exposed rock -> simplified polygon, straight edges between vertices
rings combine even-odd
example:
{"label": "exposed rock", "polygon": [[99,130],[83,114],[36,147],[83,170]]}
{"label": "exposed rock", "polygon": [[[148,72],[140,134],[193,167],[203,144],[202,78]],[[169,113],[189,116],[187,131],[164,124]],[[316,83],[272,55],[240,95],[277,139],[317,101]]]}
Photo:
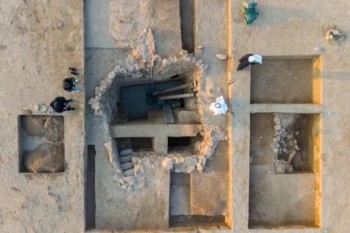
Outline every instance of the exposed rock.
{"label": "exposed rock", "polygon": [[26,169],[30,172],[35,173],[49,173],[64,172],[64,145],[61,143],[56,144],[48,143],[43,143],[35,149],[22,157],[24,157],[24,165]]}
{"label": "exposed rock", "polygon": [[122,71],[123,70],[120,65],[117,65],[114,70],[117,74],[118,73]]}
{"label": "exposed rock", "polygon": [[21,118],[21,123],[22,127],[28,135],[33,136],[41,137],[44,136],[44,132],[45,126],[44,128],[45,122],[45,117],[39,116],[26,116]]}
{"label": "exposed rock", "polygon": [[43,136],[49,141],[53,142],[62,141],[64,136],[64,130],[63,119],[59,117],[53,117],[55,116],[50,117],[42,116],[25,116],[27,117],[22,117],[22,126],[26,133],[31,136],[43,137]]}
{"label": "exposed rock", "polygon": [[135,69],[134,65],[128,60],[127,60],[125,64],[125,69],[126,67],[127,72],[133,72]]}
{"label": "exposed rock", "polygon": [[88,100],[88,104],[91,105],[97,102],[95,98],[91,98]]}
{"label": "exposed rock", "polygon": [[108,75],[108,79],[114,79],[116,75],[116,72],[114,71],[110,72]]}
{"label": "exposed rock", "polygon": [[291,163],[294,169],[297,170],[301,171],[302,170],[306,170],[307,168],[307,167],[303,161],[302,162],[302,158],[301,153],[297,152],[296,153],[292,160],[291,159]]}
{"label": "exposed rock", "polygon": [[229,57],[227,55],[223,54],[216,54],[216,57],[220,60],[225,60]]}
{"label": "exposed rock", "polygon": [[154,57],[155,51],[154,40],[152,32],[150,28],[147,28],[139,35],[137,44],[132,46],[134,50],[133,52],[136,57],[141,60],[142,63],[149,67],[153,67],[154,63]]}
{"label": "exposed rock", "polygon": [[172,170],[174,165],[174,162],[172,158],[164,158],[162,162],[162,167],[168,170]]}
{"label": "exposed rock", "polygon": [[39,112],[41,110],[41,106],[43,105],[39,104],[35,104],[34,107],[35,111]]}
{"label": "exposed rock", "polygon": [[64,137],[64,129],[63,118],[51,117],[47,117],[44,126],[44,135],[47,140],[52,142],[63,141]]}
{"label": "exposed rock", "polygon": [[124,181],[131,185],[135,185],[137,181],[136,177],[134,176],[126,176],[128,177],[124,177]]}
{"label": "exposed rock", "polygon": [[163,59],[162,64],[164,66],[171,64],[171,62],[167,59]]}
{"label": "exposed rock", "polygon": [[292,165],[288,164],[287,166],[286,164],[286,172],[289,173],[293,173],[293,169]]}
{"label": "exposed rock", "polygon": [[196,64],[198,66],[200,66],[203,62],[203,60],[201,59],[197,61]]}
{"label": "exposed rock", "polygon": [[132,153],[132,149],[125,149],[123,150],[119,153],[121,157],[124,156],[130,155]]}
{"label": "exposed rock", "polygon": [[115,168],[120,169],[120,165],[118,159],[118,152],[116,144],[114,140],[104,143],[104,146],[106,150],[107,154],[109,158],[109,160]]}
{"label": "exposed rock", "polygon": [[206,71],[209,67],[209,65],[207,64],[202,64],[200,67],[204,70],[202,71]]}
{"label": "exposed rock", "polygon": [[91,106],[91,108],[95,110],[99,110],[100,108],[101,107],[99,102],[95,102],[97,103],[93,103]]}
{"label": "exposed rock", "polygon": [[124,157],[120,157],[119,159],[121,163],[130,162],[131,162],[131,156],[126,156]]}
{"label": "exposed rock", "polygon": [[131,169],[124,171],[123,174],[125,177],[132,176],[136,175],[135,174],[133,169]]}
{"label": "exposed rock", "polygon": [[40,112],[42,113],[46,113],[48,109],[48,107],[47,106],[43,104],[42,106],[41,104]]}
{"label": "exposed rock", "polygon": [[180,53],[182,55],[188,55],[188,51],[185,50],[181,50]]}
{"label": "exposed rock", "polygon": [[125,171],[130,169],[133,168],[133,164],[130,162],[126,162],[128,163],[123,163],[121,164],[121,168]]}
{"label": "exposed rock", "polygon": [[294,151],[291,153],[290,153],[288,161],[288,163],[291,163],[292,160],[296,154],[296,152]]}

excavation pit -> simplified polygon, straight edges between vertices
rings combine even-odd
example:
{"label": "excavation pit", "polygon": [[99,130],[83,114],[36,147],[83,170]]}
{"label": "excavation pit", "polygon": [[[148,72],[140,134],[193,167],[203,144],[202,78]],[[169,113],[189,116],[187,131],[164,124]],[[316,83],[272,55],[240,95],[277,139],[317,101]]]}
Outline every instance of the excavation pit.
{"label": "excavation pit", "polygon": [[[181,80],[176,80],[172,81],[169,81],[153,83],[135,85],[120,87],[121,110],[127,114],[129,120],[134,120],[147,119],[149,112],[157,110],[162,110],[163,104],[169,104],[176,107],[183,107],[184,105],[183,100],[175,101],[177,100],[169,101],[159,101],[158,96],[154,96],[152,93],[165,89],[175,87],[179,85],[184,84]],[[171,94],[183,94],[183,91],[178,91]]]}
{"label": "excavation pit", "polygon": [[19,117],[19,172],[24,173],[59,173],[64,172],[65,168],[64,147],[64,120],[63,116],[37,115],[23,115]]}
{"label": "excavation pit", "polygon": [[196,149],[195,146],[196,142],[200,142],[200,139],[196,137],[168,137],[168,153],[177,152],[187,152],[191,154],[192,154],[196,153]]}
{"label": "excavation pit", "polygon": [[314,103],[319,104],[321,101],[321,79],[320,75],[321,67],[321,57],[264,57],[264,64],[252,66],[251,71],[251,103]]}
{"label": "excavation pit", "polygon": [[218,224],[219,223],[225,225],[225,216],[221,215],[215,216],[192,214],[193,210],[191,212],[191,174],[183,173],[171,173],[170,178],[170,192],[169,223],[169,227],[183,227],[187,226],[208,225]]}
{"label": "excavation pit", "polygon": [[[250,170],[249,213],[249,228],[268,228],[283,227],[292,228],[315,227],[319,213],[316,205],[317,201],[316,192],[319,188],[316,184],[319,172],[319,167],[317,163],[320,157],[320,114],[289,114],[281,113],[275,114],[271,113],[263,114],[251,114],[251,129],[250,152],[251,159]],[[298,153],[294,157],[290,155],[294,152]],[[280,137],[277,141],[276,137]]]}
{"label": "excavation pit", "polygon": [[135,138],[120,138],[116,139],[116,144],[117,142],[119,152],[123,150],[130,149],[134,150],[132,151],[137,151],[141,150],[146,151],[153,151],[153,138],[149,137],[150,138],[144,137],[139,137]]}

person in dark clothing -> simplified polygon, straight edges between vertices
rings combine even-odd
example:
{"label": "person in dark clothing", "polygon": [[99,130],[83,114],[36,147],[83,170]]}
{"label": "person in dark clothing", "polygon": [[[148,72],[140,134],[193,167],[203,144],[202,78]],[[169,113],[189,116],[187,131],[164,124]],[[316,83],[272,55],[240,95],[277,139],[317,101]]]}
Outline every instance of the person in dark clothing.
{"label": "person in dark clothing", "polygon": [[68,78],[65,78],[63,81],[63,88],[65,91],[72,92],[80,92],[80,89],[76,88],[75,85],[76,83],[80,83],[78,82],[80,81],[72,77]]}
{"label": "person in dark clothing", "polygon": [[72,108],[68,103],[74,100],[72,99],[67,100],[63,97],[56,97],[50,104],[51,107],[58,113],[62,113],[64,111],[68,111],[75,110],[75,108]]}
{"label": "person in dark clothing", "polygon": [[254,54],[247,54],[245,55],[239,59],[239,63],[240,62],[237,68],[237,71],[239,71],[249,66],[249,65],[262,64],[262,56]]}

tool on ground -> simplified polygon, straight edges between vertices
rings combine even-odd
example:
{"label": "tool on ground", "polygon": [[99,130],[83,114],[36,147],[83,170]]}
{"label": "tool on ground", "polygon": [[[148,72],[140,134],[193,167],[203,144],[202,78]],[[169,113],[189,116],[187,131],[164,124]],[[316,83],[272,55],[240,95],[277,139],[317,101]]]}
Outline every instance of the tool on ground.
{"label": "tool on ground", "polygon": [[152,93],[152,96],[158,96],[158,101],[166,100],[170,100],[187,98],[195,96],[195,93],[193,92],[181,94],[168,95],[164,96],[159,96],[160,95],[169,93],[174,92],[188,88],[192,89],[193,88],[195,87],[195,82],[191,82],[169,88],[160,91],[156,91]]}
{"label": "tool on ground", "polygon": [[195,93],[188,93],[184,94],[172,95],[159,97],[158,100],[169,100],[176,99],[189,98],[195,96]]}

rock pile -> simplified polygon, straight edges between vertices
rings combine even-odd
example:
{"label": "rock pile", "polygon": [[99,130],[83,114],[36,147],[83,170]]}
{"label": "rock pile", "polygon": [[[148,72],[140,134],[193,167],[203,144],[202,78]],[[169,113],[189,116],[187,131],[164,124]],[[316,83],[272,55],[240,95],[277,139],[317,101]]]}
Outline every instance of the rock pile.
{"label": "rock pile", "polygon": [[299,159],[301,159],[300,149],[298,144],[297,137],[299,135],[299,131],[294,131],[293,129],[296,119],[300,116],[297,114],[274,114],[274,122],[275,136],[271,145],[272,150],[274,151],[275,157],[275,170],[277,174],[286,173],[291,173],[295,170],[301,170]]}
{"label": "rock pile", "polygon": [[203,132],[203,136],[204,138],[202,142],[198,145],[198,149],[199,153],[194,155],[190,154],[178,153],[171,153],[167,154],[166,158],[164,158],[162,162],[162,166],[166,169],[171,170],[177,173],[190,173],[194,171],[200,171],[200,172],[204,171],[207,160],[211,158],[214,153],[217,146],[220,141],[227,139],[226,135],[227,134],[217,127],[212,128],[205,128]]}

